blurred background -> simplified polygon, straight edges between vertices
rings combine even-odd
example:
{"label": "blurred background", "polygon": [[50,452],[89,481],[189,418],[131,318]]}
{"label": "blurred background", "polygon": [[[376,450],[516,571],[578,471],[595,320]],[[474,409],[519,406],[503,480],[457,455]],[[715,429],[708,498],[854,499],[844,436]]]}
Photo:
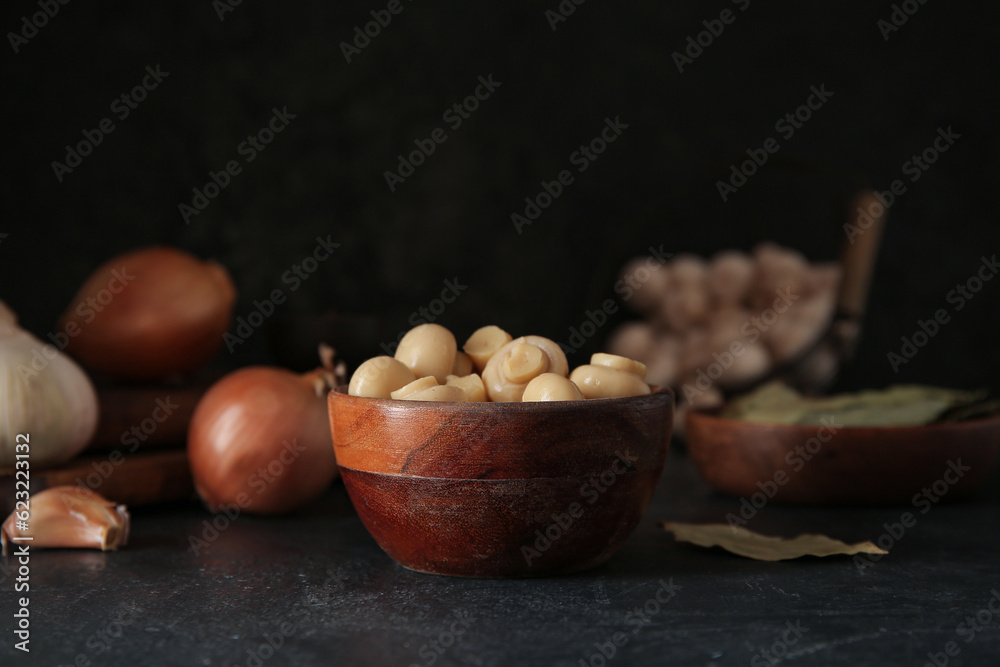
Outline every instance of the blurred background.
{"label": "blurred background", "polygon": [[[105,259],[135,247],[167,243],[219,261],[231,271],[240,293],[235,315],[244,318],[276,288],[289,297],[244,344],[218,354],[217,370],[259,362],[305,366],[309,318],[331,313],[360,316],[330,325],[343,331],[331,341],[374,355],[453,282],[467,287],[436,319],[463,338],[484,323],[563,340],[608,298],[621,306],[586,344],[575,361],[600,348],[616,324],[633,316],[613,288],[624,263],[652,248],[709,255],[726,247],[747,250],[766,239],[796,248],[815,261],[838,257],[852,196],[863,187],[886,190],[899,178],[907,188],[891,206],[857,358],[837,382],[843,390],[915,381],[951,386],[1000,388],[996,324],[1000,281],[989,282],[959,311],[947,296],[1000,247],[996,200],[998,142],[995,44],[1000,8],[980,3],[693,1],[443,3],[385,2],[236,3],[232,0],[159,3],[71,2],[67,5],[17,0],[2,8],[4,150],[0,228],[0,295],[37,336],[48,334],[84,279]],[[896,374],[886,357],[942,307],[951,321]],[[771,137],[781,148],[724,202],[717,185]],[[511,222],[564,169],[574,180],[529,226]],[[832,93],[790,137],[775,124],[807,101],[813,87]],[[440,128],[446,138],[401,182],[385,177]],[[318,236],[340,246],[297,284],[288,274],[316,249]],[[600,135],[609,118],[624,124],[603,153],[581,163],[578,149]],[[73,166],[66,154],[107,118],[115,128]],[[240,169],[196,215],[197,194],[232,160]],[[947,127],[960,136],[924,170],[911,164]],[[258,150],[245,142],[271,123],[277,109],[283,128]],[[455,111],[478,88],[481,98]]]}

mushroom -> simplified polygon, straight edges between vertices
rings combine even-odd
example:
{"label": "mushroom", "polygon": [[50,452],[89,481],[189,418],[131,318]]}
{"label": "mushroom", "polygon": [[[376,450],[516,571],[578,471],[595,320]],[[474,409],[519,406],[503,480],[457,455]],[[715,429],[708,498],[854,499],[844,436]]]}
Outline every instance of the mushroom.
{"label": "mushroom", "polygon": [[416,379],[414,373],[403,363],[392,357],[382,355],[367,360],[356,369],[350,380],[348,393],[353,396],[359,396],[377,398],[391,398],[391,393],[412,382]]}
{"label": "mushroom", "polygon": [[426,376],[415,380],[390,393],[391,399],[402,400],[414,394],[434,386],[439,386],[439,384],[434,376]]}
{"label": "mushroom", "polygon": [[652,326],[645,322],[633,321],[620,325],[609,337],[606,347],[611,353],[639,360],[645,363],[651,361],[656,353],[657,339]]}
{"label": "mushroom", "polygon": [[394,357],[413,371],[414,375],[420,377],[433,375],[439,383],[443,383],[455,364],[457,345],[453,334],[445,327],[435,324],[422,324],[408,331],[400,342]]}
{"label": "mushroom", "polygon": [[[586,398],[610,398],[643,395],[651,393],[650,388],[642,378],[633,371],[640,371],[645,374],[645,366],[639,363],[638,367],[628,364],[637,364],[637,362],[613,355],[599,354],[593,355],[591,364],[579,366],[570,374],[569,379],[577,386]],[[631,370],[621,370],[622,366]]]}
{"label": "mushroom", "polygon": [[458,387],[450,385],[437,385],[411,394],[402,400],[425,401],[450,402],[467,402],[468,400],[464,391]]}
{"label": "mushroom", "polygon": [[708,269],[707,280],[709,292],[719,306],[736,305],[742,303],[750,290],[755,271],[755,264],[753,259],[745,253],[739,251],[731,250],[718,253],[713,257]]}
{"label": "mushroom", "polygon": [[564,376],[568,373],[568,365],[565,355],[557,343],[541,336],[525,336],[513,340],[503,346],[492,355],[483,371],[482,378],[491,401],[520,401],[524,390],[529,382],[542,373],[551,372]]}
{"label": "mushroom", "polygon": [[530,381],[524,391],[521,400],[525,402],[583,400],[585,397],[575,383],[563,376],[555,373],[543,373]]}
{"label": "mushroom", "polygon": [[473,402],[484,402],[488,400],[485,386],[481,377],[478,374],[472,373],[464,376],[449,375],[447,379],[447,385],[458,387],[465,392],[468,401]]}
{"label": "mushroom", "polygon": [[512,340],[512,336],[498,326],[490,325],[477,329],[467,340],[463,346],[463,350],[471,359],[477,371],[482,373],[491,357],[501,348]]}

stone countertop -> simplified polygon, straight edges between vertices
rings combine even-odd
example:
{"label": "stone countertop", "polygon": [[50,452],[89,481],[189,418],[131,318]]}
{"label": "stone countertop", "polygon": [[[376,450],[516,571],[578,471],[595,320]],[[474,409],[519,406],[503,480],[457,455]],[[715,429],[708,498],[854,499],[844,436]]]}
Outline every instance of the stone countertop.
{"label": "stone countertop", "polygon": [[[5,665],[319,665],[652,665],[925,665],[966,665],[995,664],[1000,651],[1000,497],[997,475],[975,502],[935,505],[892,540],[891,554],[861,570],[851,557],[807,558],[770,564],[678,543],[658,526],[659,519],[717,523],[739,508],[739,500],[716,494],[699,478],[683,452],[673,452],[650,509],[633,536],[610,562],[584,574],[535,580],[475,580],[417,574],[395,564],[374,543],[356,515],[339,481],[314,508],[295,517],[216,519],[220,529],[209,528],[211,517],[195,505],[133,511],[133,536],[128,548],[116,553],[66,550],[36,551],[30,558],[30,655],[14,649],[12,614],[17,605],[12,560],[7,560],[0,597],[5,616],[0,651]],[[881,538],[907,508],[803,508],[766,504],[747,526],[770,535],[820,531],[846,541]]]}

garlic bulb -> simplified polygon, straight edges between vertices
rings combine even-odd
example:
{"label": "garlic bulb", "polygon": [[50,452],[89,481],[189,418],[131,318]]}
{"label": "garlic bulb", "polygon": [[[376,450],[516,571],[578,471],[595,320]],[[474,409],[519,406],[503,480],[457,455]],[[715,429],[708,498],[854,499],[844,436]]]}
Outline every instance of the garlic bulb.
{"label": "garlic bulb", "polygon": [[86,446],[96,430],[98,415],[98,403],[95,389],[81,368],[67,356],[19,327],[14,313],[0,300],[0,467],[15,466],[15,447],[17,434],[29,434],[31,467],[49,466],[69,460]]}

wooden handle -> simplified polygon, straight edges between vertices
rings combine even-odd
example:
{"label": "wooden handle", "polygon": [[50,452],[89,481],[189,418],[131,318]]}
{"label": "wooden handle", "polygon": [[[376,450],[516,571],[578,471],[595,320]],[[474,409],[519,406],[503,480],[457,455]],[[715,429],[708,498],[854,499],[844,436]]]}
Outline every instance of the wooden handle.
{"label": "wooden handle", "polygon": [[850,209],[848,221],[843,227],[847,236],[841,258],[843,273],[837,300],[837,315],[839,319],[845,319],[857,322],[862,318],[866,305],[873,273],[886,218],[887,209],[873,191],[862,191],[853,201]]}

